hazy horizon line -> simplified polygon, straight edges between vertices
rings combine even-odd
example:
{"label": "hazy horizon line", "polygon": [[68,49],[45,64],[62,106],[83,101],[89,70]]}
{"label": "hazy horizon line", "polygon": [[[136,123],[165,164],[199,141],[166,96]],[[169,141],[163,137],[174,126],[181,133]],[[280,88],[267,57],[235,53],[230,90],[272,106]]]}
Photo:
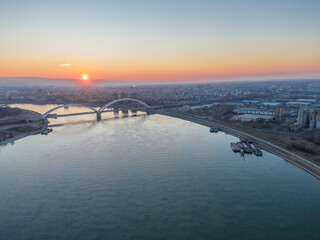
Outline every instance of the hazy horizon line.
{"label": "hazy horizon line", "polygon": [[[263,78],[259,77],[255,78],[253,76],[245,78],[231,78],[209,79],[201,79],[197,80],[193,79],[179,80],[180,81],[169,79],[171,80],[160,80],[156,81],[152,80],[113,80],[99,79],[89,80],[88,83],[120,83],[118,84],[125,83],[146,84],[150,85],[157,84],[182,84],[195,83],[193,84],[202,83],[213,83],[224,82],[228,83],[237,82],[257,82],[280,81],[309,81],[307,80],[314,81],[319,81],[320,77],[316,76],[312,77],[282,77],[284,78],[277,77]],[[78,84],[84,81],[80,79],[70,78],[61,78],[39,77],[0,77],[0,81],[8,81],[12,80],[19,81],[27,80],[43,81],[47,80],[54,81],[73,82]]]}

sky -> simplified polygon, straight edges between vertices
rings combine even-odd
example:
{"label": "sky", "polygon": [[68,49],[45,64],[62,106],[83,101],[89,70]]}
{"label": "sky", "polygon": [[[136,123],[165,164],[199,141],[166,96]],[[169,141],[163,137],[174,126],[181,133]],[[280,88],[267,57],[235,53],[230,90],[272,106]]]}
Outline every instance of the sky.
{"label": "sky", "polygon": [[104,0],[76,1],[62,0],[0,0],[0,77],[32,77],[60,79],[80,79],[81,74],[88,74],[91,80],[162,82],[209,81],[237,79],[248,80],[320,78],[320,0],[210,0],[116,0],[112,1]]}

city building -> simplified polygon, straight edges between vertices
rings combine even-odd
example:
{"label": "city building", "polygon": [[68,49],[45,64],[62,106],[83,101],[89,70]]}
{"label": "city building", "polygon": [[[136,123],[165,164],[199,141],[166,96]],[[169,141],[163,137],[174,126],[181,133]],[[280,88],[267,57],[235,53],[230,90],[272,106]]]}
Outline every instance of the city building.
{"label": "city building", "polygon": [[297,102],[314,103],[318,102],[317,101],[317,99],[296,99]]}
{"label": "city building", "polygon": [[306,109],[302,107],[299,110],[298,114],[297,123],[298,127],[301,128],[306,128],[309,124],[309,114],[307,110],[306,112]]}
{"label": "city building", "polygon": [[316,116],[316,129],[320,129],[320,115],[319,112]]}
{"label": "city building", "polygon": [[298,114],[297,123],[297,127],[300,128],[319,129],[320,129],[320,111],[315,108],[300,108]]}
{"label": "city building", "polygon": [[309,112],[309,128],[311,129],[315,129],[316,127],[316,121],[317,111],[314,109],[310,109]]}
{"label": "city building", "polygon": [[268,111],[263,109],[251,108],[238,108],[234,110],[234,113],[239,114],[247,114],[264,115],[272,116],[276,115],[275,111]]}
{"label": "city building", "polygon": [[304,102],[290,101],[292,102],[287,102],[287,105],[290,106],[297,106],[295,107],[304,106],[308,106],[312,104],[309,102]]}
{"label": "city building", "polygon": [[284,118],[285,113],[284,109],[280,107],[279,107],[277,108],[276,109],[276,114],[275,112],[276,117],[282,118],[283,116]]}
{"label": "city building", "polygon": [[186,112],[189,111],[190,111],[190,107],[192,106],[189,105],[183,105],[182,109],[181,110]]}
{"label": "city building", "polygon": [[261,102],[261,100],[259,99],[247,99],[243,100],[244,103],[251,104],[257,104]]}
{"label": "city building", "polygon": [[282,104],[279,102],[262,102],[262,105],[269,106],[277,106]]}

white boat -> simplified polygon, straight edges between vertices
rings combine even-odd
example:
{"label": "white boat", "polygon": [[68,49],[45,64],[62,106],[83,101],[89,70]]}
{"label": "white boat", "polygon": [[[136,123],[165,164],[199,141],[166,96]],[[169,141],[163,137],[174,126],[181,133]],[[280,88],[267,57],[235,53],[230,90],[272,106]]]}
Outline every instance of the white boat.
{"label": "white boat", "polygon": [[232,151],[237,152],[239,152],[241,148],[239,147],[237,143],[232,143],[234,142],[230,143],[230,148],[231,146]]}

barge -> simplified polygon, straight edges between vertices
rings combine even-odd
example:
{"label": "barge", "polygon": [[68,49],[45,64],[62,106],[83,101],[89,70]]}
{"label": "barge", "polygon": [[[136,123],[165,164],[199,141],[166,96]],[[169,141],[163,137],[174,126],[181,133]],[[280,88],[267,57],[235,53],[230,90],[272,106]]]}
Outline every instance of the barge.
{"label": "barge", "polygon": [[234,142],[230,143],[230,146],[233,152],[240,152],[241,157],[242,156],[245,154],[250,154],[254,153],[257,156],[262,156],[262,150],[258,148],[254,142],[245,140],[239,140],[241,141],[236,143]]}

